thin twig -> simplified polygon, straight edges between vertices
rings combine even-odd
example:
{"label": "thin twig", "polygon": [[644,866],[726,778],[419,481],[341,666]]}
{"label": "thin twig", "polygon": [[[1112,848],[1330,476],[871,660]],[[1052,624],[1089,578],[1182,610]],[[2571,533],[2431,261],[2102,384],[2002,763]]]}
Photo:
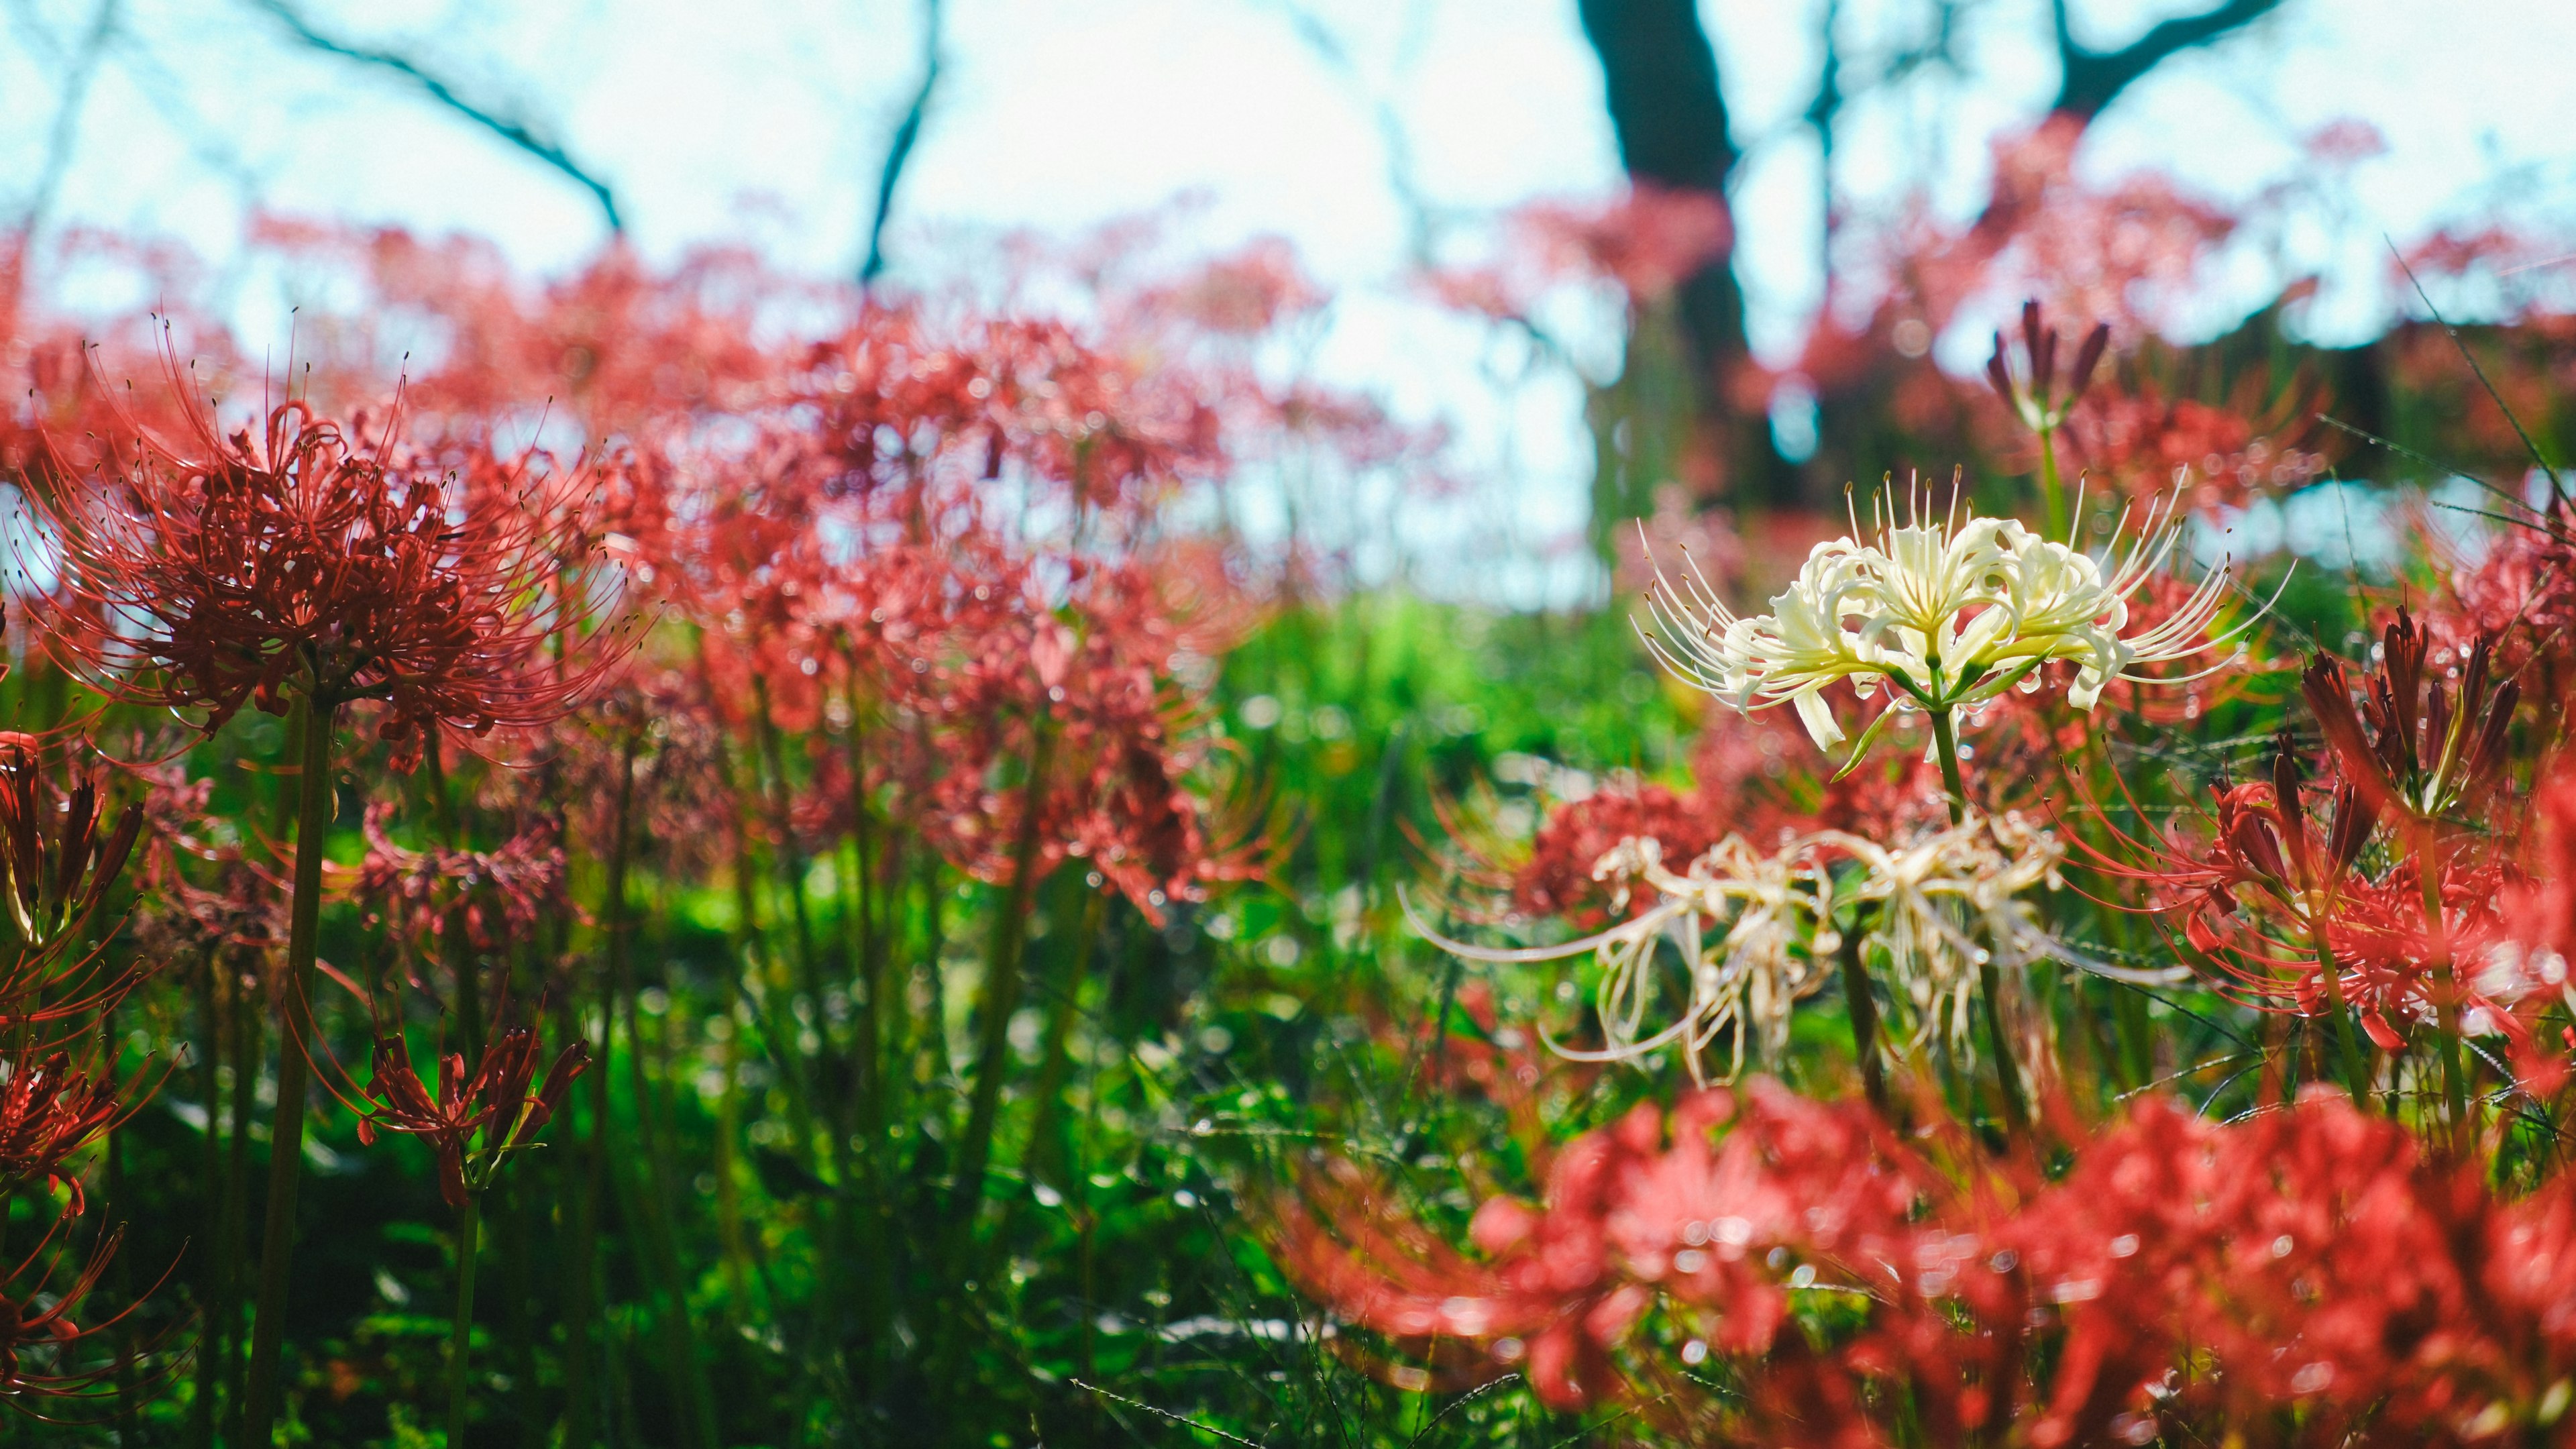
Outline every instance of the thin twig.
{"label": "thin twig", "polygon": [[890,138],[878,180],[866,251],[857,279],[863,290],[872,285],[885,268],[884,237],[901,177],[916,146],[941,73],[941,50],[943,31],[943,0],[923,0],[923,34],[921,76],[905,112]]}
{"label": "thin twig", "polygon": [[611,188],[578,163],[560,143],[539,133],[529,122],[464,97],[450,80],[429,70],[407,55],[340,40],[319,30],[288,0],[246,0],[252,7],[276,19],[307,46],[324,53],[401,76],[433,100],[520,149],[587,190],[601,210],[611,233],[622,234],[625,228]]}

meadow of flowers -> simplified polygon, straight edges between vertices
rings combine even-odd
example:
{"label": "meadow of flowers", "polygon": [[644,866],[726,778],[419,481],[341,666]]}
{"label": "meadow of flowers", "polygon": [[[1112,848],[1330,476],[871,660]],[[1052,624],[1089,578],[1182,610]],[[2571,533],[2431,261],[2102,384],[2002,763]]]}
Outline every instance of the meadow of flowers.
{"label": "meadow of flowers", "polygon": [[[29,1442],[184,1445],[2525,1443],[2576,1435],[2576,1190],[2558,1120],[2576,1086],[2576,780],[2561,735],[2576,668],[2575,330],[2539,237],[2446,236],[2391,265],[2481,311],[2336,352],[2296,341],[2281,305],[2200,346],[2162,340],[2159,313],[2247,222],[2152,181],[2083,185],[2047,131],[2011,144],[1976,225],[1892,227],[1865,306],[1840,298],[1794,368],[1830,426],[1827,492],[1731,476],[1723,419],[1674,403],[1673,290],[1726,240],[1700,208],[1654,195],[1519,216],[1486,261],[1424,278],[1435,303],[1543,355],[1543,294],[1570,285],[1622,298],[1631,339],[1621,377],[1596,384],[1604,592],[1586,607],[1519,613],[1429,600],[1355,568],[1332,536],[1242,524],[1247,499],[1382,477],[1449,486],[1439,439],[1268,363],[1328,302],[1276,245],[1179,267],[1051,256],[1045,286],[887,300],[799,284],[728,253],[657,271],[621,250],[538,285],[471,244],[268,222],[261,245],[327,282],[282,362],[187,309],[76,322],[12,251],[0,320],[8,669],[0,695],[0,1393]],[[2000,315],[1982,374],[1944,373],[1928,339]],[[84,245],[188,294],[181,260],[100,236]]]}

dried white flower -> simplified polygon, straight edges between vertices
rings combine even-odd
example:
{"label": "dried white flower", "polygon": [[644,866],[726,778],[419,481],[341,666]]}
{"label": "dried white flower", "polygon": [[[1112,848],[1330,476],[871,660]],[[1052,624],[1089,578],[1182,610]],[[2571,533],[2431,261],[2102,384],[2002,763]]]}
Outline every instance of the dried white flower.
{"label": "dried white flower", "polygon": [[[1598,1049],[1554,1048],[1569,1059],[1634,1062],[1671,1046],[1696,1080],[1706,1080],[1705,1052],[1722,1037],[1730,1039],[1726,1077],[1741,1070],[1748,1037],[1774,1061],[1785,1051],[1793,1006],[1827,984],[1842,940],[1833,923],[1838,908],[1856,908],[1865,954],[1882,961],[1898,997],[1912,1008],[1915,1047],[1945,1028],[1963,1048],[1971,1040],[1969,1006],[1982,964],[2014,969],[2049,960],[2139,982],[2173,980],[2173,972],[2135,972],[2087,959],[2044,932],[2027,893],[2056,886],[2065,848],[2055,833],[2012,815],[1981,817],[1890,847],[1838,830],[1793,837],[1766,855],[1732,835],[1676,872],[1653,839],[1627,838],[1599,859],[1594,878],[1621,883],[1620,909],[1642,892],[1644,909],[1600,932],[1558,945],[1514,949],[1475,946],[1446,938],[1406,910],[1417,932],[1464,959],[1500,963],[1554,962],[1591,954],[1600,970],[1593,1002],[1604,1040]],[[1677,994],[1657,969],[1666,943],[1688,976]],[[1658,1005],[1678,995],[1680,1006],[1668,1021],[1656,1021]]]}

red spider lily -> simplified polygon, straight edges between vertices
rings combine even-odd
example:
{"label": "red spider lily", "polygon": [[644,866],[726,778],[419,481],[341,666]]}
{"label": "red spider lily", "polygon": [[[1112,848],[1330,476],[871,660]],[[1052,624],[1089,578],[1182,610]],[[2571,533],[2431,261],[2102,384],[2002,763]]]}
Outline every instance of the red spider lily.
{"label": "red spider lily", "polygon": [[1596,928],[1607,921],[1615,887],[1595,877],[1595,863],[1625,839],[1653,839],[1662,845],[1666,859],[1688,860],[1706,852],[1723,835],[1723,817],[1710,810],[1698,790],[1684,796],[1658,784],[1642,783],[1632,786],[1613,785],[1554,809],[1531,843],[1530,855],[1510,879],[1513,907],[1532,916],[1563,918],[1580,931]]}
{"label": "red spider lily", "polygon": [[652,271],[630,248],[610,246],[576,272],[538,288],[521,284],[488,242],[456,236],[426,242],[396,228],[354,228],[262,216],[253,224],[256,238],[307,267],[340,264],[334,279],[358,298],[319,332],[324,346],[337,340],[344,373],[409,344],[389,336],[389,318],[408,330],[428,317],[442,339],[438,363],[411,386],[420,419],[437,437],[472,439],[487,435],[494,420],[544,406],[569,413],[596,438],[649,433],[658,422],[683,418],[750,397],[775,368],[753,319],[759,307],[796,298],[797,286],[765,271],[745,251],[713,250],[692,254],[667,272]]}
{"label": "red spider lily", "polygon": [[2482,635],[2469,650],[2455,694],[2426,672],[2431,636],[2403,607],[2384,633],[2381,661],[2366,682],[2358,710],[2342,662],[2320,653],[2302,678],[2302,692],[2345,773],[2379,802],[2426,820],[2475,803],[2504,786],[2505,742],[2519,698],[2519,683],[2510,679],[2490,689],[2494,638]]}
{"label": "red spider lily", "polygon": [[2084,125],[2066,117],[2052,117],[2026,133],[1999,137],[1994,144],[1996,169],[1991,200],[1975,222],[1954,237],[1922,236],[1904,267],[1932,317],[1945,319],[1980,292],[2040,293],[2065,313],[2108,320],[2124,339],[2154,330],[2152,308],[2185,294],[2201,263],[2235,230],[2236,218],[2183,193],[2166,178],[2139,174],[2099,188],[2078,178],[2074,162]]}
{"label": "red spider lily", "polygon": [[2565,958],[2576,949],[2576,773],[2562,771],[2536,788],[2532,798],[2533,838],[2528,870],[2530,885],[2512,895],[2505,905],[2516,923],[2518,938]]}
{"label": "red spider lily", "polygon": [[2403,858],[2375,879],[2357,868],[2381,817],[2374,794],[2346,779],[2328,792],[2323,824],[2311,818],[2294,748],[2285,734],[2274,754],[2271,781],[2216,788],[2206,837],[2198,845],[2143,840],[2108,826],[2108,850],[2076,838],[2102,874],[2145,884],[2151,910],[2181,917],[2182,936],[2220,973],[2213,984],[2247,1005],[2316,1017],[2348,1005],[2377,1046],[2397,1050],[2407,1023],[2438,1020],[2443,1006],[2473,1013],[2472,1026],[2522,1034],[2511,1008],[2544,984],[2526,977],[2503,911],[2506,899],[2518,899],[2522,875],[2501,857],[2458,835],[2432,840],[2442,915],[2428,922],[2420,854]]}
{"label": "red spider lily", "polygon": [[1255,238],[1233,253],[1215,258],[1179,279],[1148,286],[1134,301],[1132,310],[1145,318],[1166,319],[1187,329],[1227,337],[1253,337],[1271,332],[1285,320],[1311,314],[1329,299],[1300,265],[1292,245],[1274,236]]}
{"label": "red spider lily", "polygon": [[122,1367],[114,1355],[85,1366],[74,1361],[77,1349],[108,1336],[140,1308],[149,1290],[112,1316],[83,1322],[75,1316],[101,1282],[123,1239],[122,1228],[101,1234],[77,1272],[66,1282],[55,1281],[67,1252],[56,1247],[77,1207],[59,1214],[41,1242],[0,1281],[0,1398],[16,1411],[39,1421],[60,1422],[48,1409],[57,1403],[101,1400],[120,1392],[114,1381]]}
{"label": "red spider lily", "polygon": [[2356,881],[2337,896],[2334,910],[2322,921],[2322,933],[2344,973],[2343,988],[2375,1043],[2392,1051],[2403,1043],[2395,1023],[2441,1021],[2445,1007],[2466,1014],[2463,1031],[2501,1030],[2519,1037],[2520,1022],[2509,1009],[2544,984],[2525,975],[2522,955],[2502,913],[2504,902],[2522,887],[2521,876],[2504,863],[2449,849],[2439,866],[2440,917],[2428,923],[2420,857],[2401,861],[2382,881]]}
{"label": "red spider lily", "polygon": [[2195,848],[2145,842],[2105,825],[2126,856],[2109,855],[2080,842],[2106,874],[2147,883],[2157,910],[2187,912],[2186,930],[2195,945],[2210,951],[2241,907],[2295,932],[2345,885],[2378,822],[2378,807],[2349,782],[2338,784],[2328,795],[2326,822],[2321,830],[2305,807],[2299,760],[2286,734],[2276,744],[2269,782],[2213,787],[2214,812],[2205,845]]}
{"label": "red spider lily", "polygon": [[533,1092],[540,1049],[535,1031],[520,1025],[497,1029],[478,1066],[469,1076],[462,1053],[440,1055],[435,1090],[415,1071],[406,1038],[397,1024],[376,1032],[372,1079],[364,1095],[376,1105],[359,1107],[359,1139],[371,1145],[379,1131],[418,1136],[437,1154],[442,1194],[450,1205],[460,1207],[485,1188],[513,1155],[533,1147],[573,1082],[589,1066],[587,1042],[575,1039],[560,1051]]}
{"label": "red spider lily", "polygon": [[2033,432],[2054,432],[2089,389],[2094,373],[2110,341],[2110,324],[2097,322],[2080,342],[2067,375],[2063,394],[2056,388],[2059,335],[2055,329],[2044,325],[2041,304],[2034,299],[2024,304],[2020,323],[2027,372],[2016,380],[2008,356],[2004,334],[1999,330],[1994,334],[1992,353],[1985,367],[1988,380],[2000,397]]}
{"label": "red spider lily", "polygon": [[1593,873],[1603,856],[1625,839],[1654,838],[1668,862],[1697,858],[1729,833],[1757,843],[1826,828],[1884,839],[1947,822],[1938,767],[1899,756],[1819,782],[1802,762],[1808,757],[1795,730],[1763,716],[1714,721],[1702,733],[1692,761],[1692,786],[1679,791],[1657,783],[1615,780],[1582,798],[1558,803],[1536,833],[1525,859],[1507,871],[1493,870],[1502,847],[1478,843],[1484,833],[1453,827],[1451,841],[1482,860],[1471,881],[1482,885],[1489,876],[1510,892],[1512,909],[1528,915],[1560,918],[1582,931],[1606,924],[1618,887]]}
{"label": "red spider lily", "polygon": [[[1066,859],[1080,859],[1154,921],[1171,900],[1199,899],[1209,884],[1257,871],[1259,851],[1254,841],[1213,839],[1217,816],[1190,783],[1217,751],[1189,691],[1167,672],[1187,633],[1140,564],[1082,566],[1075,579],[1079,591],[1060,612],[1044,608],[1027,573],[1015,568],[958,596],[963,604],[924,647],[937,651],[906,697],[924,727],[905,741],[900,791],[927,840],[963,869],[991,881],[1011,878],[1027,809],[1037,808],[1032,866],[1040,878]],[[1049,761],[1043,779],[1014,778],[1036,757],[1042,733]]]}
{"label": "red spider lily", "polygon": [[[630,849],[649,850],[665,869],[682,873],[726,858],[725,840],[740,818],[726,786],[724,717],[710,697],[703,672],[662,668],[637,658],[579,714],[548,733],[546,745],[568,814],[567,834],[575,840],[606,841],[615,830],[624,753],[634,754],[631,807],[641,828],[629,830]],[[554,803],[537,797],[506,802],[523,811],[541,810]]]}
{"label": "red spider lily", "polygon": [[89,918],[123,870],[143,823],[143,807],[130,804],[104,834],[96,784],[85,777],[71,787],[58,809],[53,806],[35,742],[26,736],[0,736],[0,869],[5,869],[9,905],[22,941],[35,948],[76,929]]}
{"label": "red spider lily", "polygon": [[[120,1001],[157,968],[149,959],[113,962],[102,939],[86,939],[99,906],[123,874],[142,826],[142,807],[130,805],[104,834],[96,784],[85,776],[63,791],[44,775],[36,740],[15,733],[0,736],[0,895],[5,895],[20,944],[15,954],[0,959],[0,1029],[17,1030],[77,1022]],[[19,1041],[20,1051],[42,1052],[61,1042]]]}
{"label": "red spider lily", "polygon": [[237,855],[220,856],[216,879],[211,887],[194,886],[166,859],[154,866],[150,903],[137,926],[151,948],[146,953],[168,958],[192,949],[233,947],[254,958],[284,943],[288,936],[287,899],[277,880]]}
{"label": "red spider lily", "polygon": [[565,855],[552,824],[541,821],[488,852],[462,849],[409,850],[395,843],[385,829],[393,807],[382,803],[369,807],[362,829],[368,849],[349,886],[351,892],[369,911],[371,923],[393,922],[395,936],[409,945],[457,929],[474,949],[487,952],[509,941],[526,939],[545,915],[565,908]]}
{"label": "red spider lily", "polygon": [[1433,295],[1448,305],[1506,321],[1536,317],[1546,294],[1569,279],[1614,281],[1637,303],[1654,302],[1728,251],[1733,237],[1724,201],[1704,193],[1641,185],[1608,202],[1580,208],[1558,203],[1533,203],[1518,210],[1503,252],[1488,265],[1441,269],[1425,279]]}
{"label": "red spider lily", "polygon": [[2449,603],[2442,620],[2456,652],[2458,636],[2496,638],[2496,667],[2518,679],[2540,678],[2539,698],[2561,700],[2568,686],[2560,644],[2576,626],[2576,567],[2571,567],[2569,506],[2555,500],[2529,526],[2500,529],[2477,560],[2460,559],[2441,547],[2440,534],[2427,530],[2436,550],[2436,575],[2441,581]]}
{"label": "red spider lily", "polygon": [[[2088,463],[2132,496],[2151,496],[2177,486],[2177,477],[2190,479],[2189,502],[2193,508],[2243,507],[2268,490],[2291,491],[2313,480],[2328,466],[2324,454],[2305,447],[2318,400],[2293,391],[2257,418],[2236,407],[2219,407],[2187,398],[2167,400],[2152,384],[2140,384],[2133,394],[2097,397],[2087,411],[2089,426],[2081,431]],[[2248,383],[2262,383],[2263,377],[2249,374]]]}
{"label": "red spider lily", "polygon": [[578,479],[476,454],[461,473],[395,455],[389,422],[378,442],[363,444],[364,420],[346,428],[293,401],[271,409],[262,432],[220,437],[204,415],[192,413],[187,452],[149,437],[88,486],[30,502],[62,577],[41,606],[48,650],[115,696],[142,704],[204,710],[211,731],[248,703],[278,714],[290,689],[327,708],[375,700],[399,766],[418,760],[423,731],[445,725],[478,735],[500,725],[533,725],[560,715],[586,688],[607,652],[568,672],[544,656],[550,644],[581,641],[603,606],[541,587],[569,560],[595,563],[598,548],[578,525]]}
{"label": "red spider lily", "polygon": [[[2404,1128],[2323,1096],[2222,1128],[2155,1098],[2073,1145],[2073,1165],[2057,1180],[1965,1153],[1909,1147],[1860,1105],[1821,1106],[1759,1081],[1743,1092],[1687,1098],[1666,1121],[1652,1106],[1576,1141],[1551,1166],[1543,1204],[1494,1197],[1474,1216],[1471,1258],[1410,1221],[1346,1166],[1315,1172],[1278,1218],[1279,1260],[1305,1291],[1431,1371],[1408,1381],[1457,1388],[1519,1370],[1553,1407],[1621,1401],[1671,1429],[1730,1442],[2139,1443],[2274,1425],[2273,1443],[2466,1442],[2553,1418],[2576,1360],[2576,1195],[2562,1178],[2523,1202],[2498,1197],[2470,1167],[2424,1160]],[[1724,1361],[1729,1394],[1671,1366]],[[1788,1312],[1802,1297],[1821,1314],[1791,1330]]]}
{"label": "red spider lily", "polygon": [[83,1211],[83,1197],[78,1179],[61,1173],[62,1164],[73,1153],[121,1125],[143,1106],[160,1083],[149,1060],[121,1083],[100,1062],[76,1067],[68,1053],[55,1051],[37,1060],[22,1056],[6,1059],[6,1081],[0,1081],[0,1194],[42,1179],[50,1189],[68,1188],[73,1214]]}

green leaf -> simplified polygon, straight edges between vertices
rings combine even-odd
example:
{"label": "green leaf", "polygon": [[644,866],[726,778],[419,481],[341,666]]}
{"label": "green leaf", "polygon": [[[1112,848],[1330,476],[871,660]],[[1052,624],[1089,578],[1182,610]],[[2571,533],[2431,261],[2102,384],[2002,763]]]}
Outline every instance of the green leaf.
{"label": "green leaf", "polygon": [[1898,710],[1892,702],[1874,718],[1854,744],[1849,758],[1836,772],[1832,779],[1837,782],[1848,775],[1861,764],[1869,747],[1880,730]]}

